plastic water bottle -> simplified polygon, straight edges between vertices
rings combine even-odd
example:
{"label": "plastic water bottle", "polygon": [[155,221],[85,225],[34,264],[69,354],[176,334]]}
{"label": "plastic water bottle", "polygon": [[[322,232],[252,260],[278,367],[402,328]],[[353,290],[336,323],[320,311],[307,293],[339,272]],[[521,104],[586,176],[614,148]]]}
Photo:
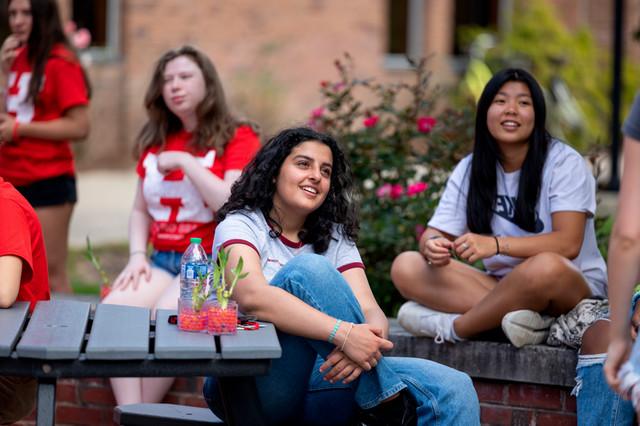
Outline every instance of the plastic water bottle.
{"label": "plastic water bottle", "polygon": [[190,238],[190,244],[184,253],[181,259],[180,282],[180,299],[191,299],[193,290],[200,277],[207,277],[209,265],[206,252],[201,245],[201,238]]}

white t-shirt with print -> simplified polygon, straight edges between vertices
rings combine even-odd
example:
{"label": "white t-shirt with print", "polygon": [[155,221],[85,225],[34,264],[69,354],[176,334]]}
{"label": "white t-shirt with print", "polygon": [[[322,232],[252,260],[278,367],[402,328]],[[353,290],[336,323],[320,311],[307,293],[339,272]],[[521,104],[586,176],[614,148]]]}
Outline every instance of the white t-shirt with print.
{"label": "white t-shirt with print", "polygon": [[[552,231],[552,214],[561,211],[575,211],[587,213],[583,242],[579,255],[572,261],[585,277],[594,296],[606,296],[607,290],[606,265],[598,249],[595,235],[594,218],[596,206],[595,191],[595,179],[581,155],[571,147],[557,140],[553,140],[550,144],[547,158],[545,162],[539,199],[536,209],[537,215],[535,232],[531,233],[524,230],[513,223],[515,201],[518,193],[520,171],[505,173],[501,165],[497,164],[497,192],[495,209],[491,224],[494,235],[514,237],[533,236]],[[472,154],[468,155],[457,165],[449,179],[437,208],[427,225],[457,237],[469,231],[467,226],[466,207]],[[488,273],[501,278],[525,259],[502,255],[496,255],[482,260]]]}
{"label": "white t-shirt with print", "polygon": [[[281,236],[275,238],[269,235],[270,227],[261,211],[241,210],[227,215],[223,221],[219,223],[216,229],[213,247],[214,257],[221,246],[226,247],[233,244],[244,244],[254,249],[260,257],[263,273],[267,281],[271,281],[277,272],[290,260],[303,253],[314,253],[312,245],[293,242]],[[334,225],[332,232],[332,239],[326,252],[319,254],[326,258],[340,273],[355,267],[365,268],[355,244],[340,232],[338,225]]]}

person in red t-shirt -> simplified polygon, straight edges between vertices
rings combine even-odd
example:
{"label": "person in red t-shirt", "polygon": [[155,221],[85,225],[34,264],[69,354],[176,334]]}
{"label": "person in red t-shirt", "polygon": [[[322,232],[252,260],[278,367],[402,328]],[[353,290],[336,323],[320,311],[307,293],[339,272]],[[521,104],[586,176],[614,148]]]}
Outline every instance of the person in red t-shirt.
{"label": "person in red t-shirt", "polygon": [[[138,136],[135,149],[139,181],[129,224],[130,257],[127,265],[114,282],[112,290],[102,302],[155,308],[176,308],[179,291],[180,260],[192,237],[200,237],[206,252],[211,253],[215,225],[214,214],[227,200],[232,185],[260,147],[259,137],[252,127],[241,123],[229,113],[221,83],[213,64],[204,54],[189,45],[165,53],[157,62],[145,99],[148,120]],[[118,405],[145,402],[159,402],[171,385],[173,379],[161,378],[144,379],[128,378],[110,380]],[[150,260],[147,259],[147,246],[150,241],[153,251]]]}
{"label": "person in red t-shirt", "polygon": [[77,198],[73,156],[69,141],[86,138],[89,130],[88,104],[89,86],[86,76],[62,29],[56,0],[8,0],[9,25],[12,33],[4,42],[0,50],[1,87],[6,87],[4,107],[6,112],[0,114],[0,175],[18,189],[35,209],[41,222],[47,250],[51,288],[57,292],[72,292],[66,272],[68,232],[72,211]]}
{"label": "person in red t-shirt", "polygon": [[[29,301],[31,311],[38,300],[48,300],[50,296],[48,279],[46,254],[40,224],[35,211],[13,186],[0,178],[0,309],[8,308],[16,301]],[[28,415],[34,405],[37,380],[30,378],[0,376],[0,424],[13,423]]]}

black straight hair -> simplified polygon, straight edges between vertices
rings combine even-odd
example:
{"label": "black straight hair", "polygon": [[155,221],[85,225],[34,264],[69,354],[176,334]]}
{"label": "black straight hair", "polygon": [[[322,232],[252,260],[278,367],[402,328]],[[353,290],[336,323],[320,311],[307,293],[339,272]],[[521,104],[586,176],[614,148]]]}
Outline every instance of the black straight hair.
{"label": "black straight hair", "polygon": [[536,216],[536,207],[541,189],[543,169],[551,137],[545,128],[546,116],[546,108],[543,91],[533,76],[523,69],[509,68],[496,73],[486,85],[478,102],[476,117],[474,143],[466,210],[468,227],[471,232],[482,234],[493,234],[491,223],[495,206],[497,191],[497,166],[502,157],[502,153],[495,139],[490,133],[487,123],[487,112],[499,90],[508,82],[523,82],[530,90],[535,115],[533,131],[529,139],[529,147],[521,169],[513,222],[522,229],[529,232],[535,232]]}

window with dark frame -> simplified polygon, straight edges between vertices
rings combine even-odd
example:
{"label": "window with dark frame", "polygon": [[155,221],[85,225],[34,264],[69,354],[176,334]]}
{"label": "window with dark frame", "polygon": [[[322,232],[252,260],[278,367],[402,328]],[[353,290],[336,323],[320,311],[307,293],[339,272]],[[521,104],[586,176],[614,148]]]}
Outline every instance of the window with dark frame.
{"label": "window with dark frame", "polygon": [[78,28],[84,28],[88,29],[91,35],[91,47],[107,47],[108,40],[107,37],[107,6],[108,0],[73,0],[72,5],[72,18]]}
{"label": "window with dark frame", "polygon": [[454,42],[453,55],[463,55],[465,46],[462,45],[457,29],[463,26],[468,26],[483,27],[496,32],[498,24],[498,14],[499,0],[456,0],[455,5]]}
{"label": "window with dark frame", "polygon": [[409,0],[388,0],[388,38],[387,53],[392,54],[404,54],[408,53],[408,42],[407,38],[408,28],[408,16]]}

